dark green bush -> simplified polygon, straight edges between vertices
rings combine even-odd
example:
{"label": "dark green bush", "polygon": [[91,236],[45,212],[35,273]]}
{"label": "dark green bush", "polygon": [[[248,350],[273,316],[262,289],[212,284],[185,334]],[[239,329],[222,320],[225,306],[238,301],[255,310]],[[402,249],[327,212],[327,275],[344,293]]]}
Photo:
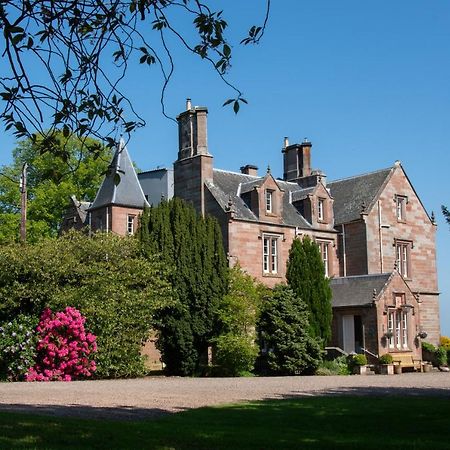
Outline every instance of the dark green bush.
{"label": "dark green bush", "polygon": [[422,351],[423,350],[433,353],[436,351],[436,347],[432,344],[427,342],[422,341],[421,343],[422,347]]}
{"label": "dark green bush", "polygon": [[293,291],[285,285],[277,285],[266,297],[263,302],[263,307],[259,324],[259,328],[261,335],[261,341],[267,350],[264,356],[268,366],[273,373],[280,375],[313,374],[322,360],[321,342],[310,335],[308,306],[295,295]]}
{"label": "dark green bush", "polygon": [[435,354],[436,354],[437,365],[439,366],[443,366],[447,365],[447,351],[444,346],[439,346],[436,350]]}

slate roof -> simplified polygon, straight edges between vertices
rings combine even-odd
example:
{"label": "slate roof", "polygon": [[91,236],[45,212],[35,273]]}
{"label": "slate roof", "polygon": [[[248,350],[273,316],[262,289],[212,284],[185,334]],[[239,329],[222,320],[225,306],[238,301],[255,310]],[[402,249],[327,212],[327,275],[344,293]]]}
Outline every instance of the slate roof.
{"label": "slate roof", "polygon": [[[251,191],[254,187],[262,184],[264,177],[259,177],[216,169],[213,169],[213,182],[206,182],[207,187],[223,210],[226,211],[230,198],[233,203],[235,211],[235,218],[243,220],[260,221],[238,194],[242,194]],[[311,224],[307,221],[289,201],[290,192],[299,191],[299,186],[295,183],[291,183],[279,180],[275,180],[280,189],[284,191],[282,208],[283,212],[282,217],[282,224],[302,228],[311,228]]]}
{"label": "slate roof", "polygon": [[334,278],[329,282],[333,293],[332,302],[332,307],[363,306],[367,306],[373,303],[374,299],[374,288],[378,296],[391,277],[392,273],[384,273],[382,274],[375,274],[354,276]]}
{"label": "slate roof", "polygon": [[90,207],[92,203],[84,201],[80,201],[76,199],[75,195],[72,195],[71,198],[72,201],[77,213],[79,216],[82,223],[84,223],[86,220],[87,215],[89,207]]}
{"label": "slate roof", "polygon": [[148,205],[143,192],[128,152],[124,142],[121,140],[117,147],[116,151],[101,186],[98,191],[94,201],[89,209],[92,210],[111,205],[117,205],[141,208]]}
{"label": "slate roof", "polygon": [[373,172],[327,183],[327,188],[329,188],[331,195],[334,199],[334,216],[336,224],[347,223],[359,219],[362,209],[363,203],[368,209],[376,199],[378,193],[393,170],[393,168],[387,168]]}
{"label": "slate roof", "polygon": [[316,185],[312,187],[306,188],[298,190],[292,192],[292,202],[294,202],[306,199],[308,196],[308,195],[314,193],[312,192],[316,189]]}

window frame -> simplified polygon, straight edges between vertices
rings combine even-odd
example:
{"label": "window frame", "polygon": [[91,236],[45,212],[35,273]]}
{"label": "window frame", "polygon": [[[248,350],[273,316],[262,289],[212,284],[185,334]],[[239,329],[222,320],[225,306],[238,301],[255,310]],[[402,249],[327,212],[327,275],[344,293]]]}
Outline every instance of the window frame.
{"label": "window frame", "polygon": [[272,275],[279,275],[279,243],[281,236],[277,235],[269,234],[262,234],[263,255],[262,266],[263,271],[263,275],[269,276]]}
{"label": "window frame", "polygon": [[409,350],[409,332],[408,328],[409,324],[408,314],[406,310],[402,308],[388,310],[387,329],[391,336],[387,340],[388,349],[400,351]]}
{"label": "window frame", "polygon": [[321,257],[324,267],[325,276],[329,278],[330,268],[330,254],[329,247],[331,243],[331,242],[323,240],[317,240],[316,243],[318,246]]}
{"label": "window frame", "polygon": [[273,195],[274,191],[271,189],[265,189],[265,210],[266,214],[273,214],[274,212]]}
{"label": "window frame", "polygon": [[[135,221],[136,215],[131,214],[127,214],[127,222],[126,226],[128,227],[126,229],[127,233],[125,234],[130,235],[134,235],[135,229],[134,224],[135,226]],[[131,226],[131,231],[130,228],[130,224]],[[130,220],[131,218],[131,222]]]}
{"label": "window frame", "polygon": [[319,222],[325,222],[325,199],[319,197],[318,200],[318,208],[317,217]]}
{"label": "window frame", "polygon": [[396,218],[398,222],[406,222],[406,205],[408,202],[408,197],[403,195],[396,195],[395,198],[395,212]]}
{"label": "window frame", "polygon": [[408,241],[400,240],[395,239],[395,256],[396,266],[397,270],[401,276],[405,279],[411,279],[411,269],[410,254],[412,246],[412,242]]}

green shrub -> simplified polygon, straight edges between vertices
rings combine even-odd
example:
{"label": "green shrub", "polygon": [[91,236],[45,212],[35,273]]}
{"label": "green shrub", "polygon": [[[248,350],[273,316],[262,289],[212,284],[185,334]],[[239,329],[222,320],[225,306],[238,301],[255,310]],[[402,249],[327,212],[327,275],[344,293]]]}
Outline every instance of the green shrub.
{"label": "green shrub", "polygon": [[47,239],[32,245],[13,245],[0,247],[0,319],[8,322],[22,313],[38,316],[45,307],[60,311],[69,305],[78,309],[86,319],[86,326],[97,338],[98,352],[96,356],[97,368],[96,377],[106,378],[139,376],[145,373],[144,359],[141,355],[142,344],[147,340],[154,322],[154,315],[159,309],[172,304],[170,284],[166,281],[167,272],[164,266],[154,258],[140,257],[140,250],[136,239],[97,233],[90,238],[79,233],[70,232],[57,239]]}
{"label": "green shrub", "polygon": [[256,358],[258,354],[259,350],[250,337],[235,335],[230,333],[218,337],[216,341],[216,353],[215,358],[217,365],[218,363],[220,373],[225,376],[244,376],[253,370]]}
{"label": "green shrub", "polygon": [[325,360],[321,362],[317,370],[316,371],[316,375],[323,375],[327,376],[332,375],[349,375],[351,372],[347,362],[347,358],[344,356],[340,356],[333,360],[329,361]]}
{"label": "green shrub", "polygon": [[23,315],[19,315],[14,319],[0,326],[0,379],[7,379],[11,381],[20,381],[24,380],[26,373],[35,363],[37,338],[35,330],[38,323],[38,317],[34,317]]}
{"label": "green shrub", "polygon": [[439,366],[443,366],[447,365],[447,351],[444,346],[439,346],[436,351],[435,353],[436,355],[437,365]]}
{"label": "green shrub", "polygon": [[354,366],[362,366],[367,365],[367,359],[366,355],[362,354],[356,354],[352,356],[351,361]]}
{"label": "green shrub", "polygon": [[392,364],[393,362],[393,358],[391,354],[387,353],[379,357],[379,360],[380,364]]}
{"label": "green shrub", "polygon": [[437,350],[435,346],[427,342],[422,341],[421,343],[422,349],[422,359],[429,362],[433,364],[433,366],[437,366],[438,365],[436,351]]}
{"label": "green shrub", "polygon": [[423,350],[433,353],[436,351],[436,347],[432,344],[427,342],[422,341],[421,343],[422,347],[422,351]]}

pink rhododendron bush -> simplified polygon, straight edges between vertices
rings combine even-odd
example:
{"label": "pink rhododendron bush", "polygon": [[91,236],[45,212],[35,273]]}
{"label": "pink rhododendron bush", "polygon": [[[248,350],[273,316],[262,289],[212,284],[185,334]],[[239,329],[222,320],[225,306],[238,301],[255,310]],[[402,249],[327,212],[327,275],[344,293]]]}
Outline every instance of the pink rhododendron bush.
{"label": "pink rhododendron bush", "polygon": [[25,377],[26,381],[69,381],[81,378],[90,377],[96,369],[96,365],[92,355],[97,351],[96,336],[85,330],[85,319],[75,307],[66,307],[64,311],[54,313],[51,309],[47,308],[42,313],[39,324],[36,329],[38,340],[36,351],[35,365],[29,369]]}

